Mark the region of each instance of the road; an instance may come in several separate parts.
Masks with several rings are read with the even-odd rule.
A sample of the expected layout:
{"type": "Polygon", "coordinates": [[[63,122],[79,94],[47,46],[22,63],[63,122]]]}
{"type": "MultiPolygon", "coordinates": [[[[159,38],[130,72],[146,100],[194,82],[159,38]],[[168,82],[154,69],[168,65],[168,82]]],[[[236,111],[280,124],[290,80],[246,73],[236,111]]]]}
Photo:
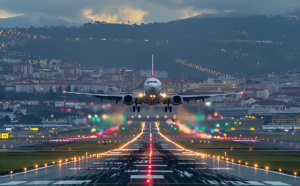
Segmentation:
{"type": "Polygon", "coordinates": [[[100,156],[87,158],[71,162],[61,164],[42,167],[24,172],[15,173],[11,175],[0,176],[0,186],[11,185],[265,185],[267,186],[272,185],[277,186],[300,185],[300,177],[293,176],[267,170],[255,168],[201,155],[194,152],[178,147],[174,142],[170,141],[160,134],[154,122],[146,123],[142,135],[124,148],[114,150],[100,156]]]}

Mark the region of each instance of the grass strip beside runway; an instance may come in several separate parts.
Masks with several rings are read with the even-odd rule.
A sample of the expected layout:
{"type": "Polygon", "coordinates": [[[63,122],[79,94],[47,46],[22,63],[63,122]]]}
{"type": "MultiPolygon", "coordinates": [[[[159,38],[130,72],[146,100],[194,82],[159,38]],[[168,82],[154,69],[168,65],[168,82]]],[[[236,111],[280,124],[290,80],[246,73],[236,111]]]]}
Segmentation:
{"type": "Polygon", "coordinates": [[[212,156],[218,157],[223,160],[225,160],[232,161],[232,160],[236,163],[238,163],[255,167],[255,165],[260,168],[278,171],[280,170],[285,173],[294,174],[295,172],[300,173],[300,164],[299,159],[300,155],[300,151],[296,151],[278,150],[275,147],[261,146],[255,144],[251,145],[251,150],[249,149],[250,145],[237,142],[229,141],[213,141],[204,143],[187,141],[177,141],[175,142],[186,148],[200,153],[209,154],[212,156]]]}
{"type": "Polygon", "coordinates": [[[256,166],[263,169],[267,169],[277,171],[286,172],[284,173],[294,174],[295,172],[299,174],[300,172],[300,164],[299,162],[300,152],[282,151],[243,151],[235,150],[230,152],[226,151],[227,152],[227,156],[225,158],[225,151],[215,151],[203,150],[202,153],[206,153],[207,154],[223,156],[224,157],[223,159],[229,158],[228,159],[230,162],[233,158],[235,163],[242,162],[239,164],[248,165],[254,167],[256,166]]]}
{"type": "Polygon", "coordinates": [[[45,166],[45,164],[52,165],[54,161],[56,165],[61,160],[62,163],[67,161],[71,161],[71,158],[82,156],[86,156],[86,153],[91,154],[105,152],[120,147],[127,142],[125,141],[102,140],[99,144],[98,141],[86,141],[82,142],[82,141],[67,143],[63,144],[40,147],[35,150],[39,150],[35,152],[4,152],[0,153],[0,174],[8,173],[11,171],[15,172],[18,171],[24,171],[25,166],[27,169],[35,168],[36,164],[39,167],[45,166]]]}
{"type": "Polygon", "coordinates": [[[240,149],[249,150],[249,148],[252,148],[252,150],[274,150],[278,149],[274,147],[262,146],[261,146],[255,143],[251,144],[252,145],[241,143],[243,142],[229,141],[206,140],[192,139],[194,140],[177,141],[175,142],[189,149],[222,149],[229,150],[240,149]]]}

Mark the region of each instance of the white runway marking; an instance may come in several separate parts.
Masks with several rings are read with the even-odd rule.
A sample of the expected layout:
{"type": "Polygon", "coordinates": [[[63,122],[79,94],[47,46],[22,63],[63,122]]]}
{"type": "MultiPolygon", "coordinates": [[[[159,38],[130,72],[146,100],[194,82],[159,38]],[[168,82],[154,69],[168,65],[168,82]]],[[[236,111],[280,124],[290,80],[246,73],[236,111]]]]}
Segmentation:
{"type": "Polygon", "coordinates": [[[191,158],[179,158],[179,160],[184,161],[195,161],[195,159],[191,158]]]}
{"type": "MultiPolygon", "coordinates": [[[[151,172],[155,172],[168,173],[173,173],[173,171],[171,170],[151,170],[151,172]]],[[[150,170],[141,170],[138,172],[147,172],[150,170]]]]}
{"type": "Polygon", "coordinates": [[[231,141],[238,142],[259,142],[256,140],[233,140],[231,141]]]}
{"type": "Polygon", "coordinates": [[[207,169],[214,170],[233,170],[233,168],[222,167],[218,167],[216,168],[209,168],[207,169]]]}
{"type": "Polygon", "coordinates": [[[164,176],[162,175],[149,175],[151,176],[143,175],[132,175],[131,174],[130,179],[145,179],[149,178],[154,179],[164,179],[164,176]]]}
{"type": "Polygon", "coordinates": [[[274,186],[289,186],[291,185],[278,181],[265,181],[263,182],[274,186]]]}
{"type": "Polygon", "coordinates": [[[123,162],[94,162],[93,165],[104,165],[102,164],[107,165],[105,164],[111,165],[124,164],[123,162]]]}
{"type": "Polygon", "coordinates": [[[265,184],[255,181],[244,181],[247,183],[251,185],[260,186],[261,185],[265,185],[265,184]]]}
{"type": "Polygon", "coordinates": [[[150,165],[146,164],[148,165],[133,165],[135,166],[146,167],[146,166],[159,167],[166,167],[168,165],[150,165]]]}
{"type": "Polygon", "coordinates": [[[112,167],[113,168],[109,167],[97,167],[99,168],[95,168],[93,169],[100,170],[120,170],[120,168],[116,168],[112,167]]]}
{"type": "Polygon", "coordinates": [[[126,170],[124,171],[130,173],[131,172],[135,172],[135,173],[140,171],[138,170],[126,170]]]}
{"type": "Polygon", "coordinates": [[[68,185],[79,184],[88,183],[92,180],[59,180],[61,181],[57,181],[51,184],[52,185],[68,185]]]}
{"type": "Polygon", "coordinates": [[[14,185],[18,185],[26,183],[28,181],[11,181],[9,182],[0,184],[2,186],[2,185],[5,186],[14,185]]]}
{"type": "Polygon", "coordinates": [[[202,162],[204,163],[200,162],[186,162],[188,163],[184,162],[179,162],[178,164],[184,165],[188,164],[189,165],[193,164],[192,165],[196,164],[194,165],[206,165],[207,163],[202,162]]]}
{"type": "Polygon", "coordinates": [[[26,185],[46,185],[51,183],[55,181],[32,181],[25,184],[26,185]]]}
{"type": "MultiPolygon", "coordinates": [[[[0,186],[4,186],[23,185],[78,185],[91,182],[91,180],[39,180],[41,181],[38,180],[34,181],[12,181],[4,183],[1,183],[0,186]]],[[[222,180],[207,180],[203,182],[205,182],[209,183],[211,185],[227,185],[229,184],[239,186],[264,186],[268,185],[275,186],[292,186],[289,184],[278,181],[264,181],[264,183],[259,182],[255,181],[242,181],[222,180]]],[[[164,179],[164,175],[150,175],[152,176],[144,175],[131,175],[130,179],[148,179],[146,178],[155,179],[164,179]]],[[[170,173],[174,171],[169,170],[152,170],[152,172],[165,172],[170,173]]],[[[147,172],[147,170],[139,170],[141,171],[136,170],[132,170],[127,172],[147,172]]]]}
{"type": "MultiPolygon", "coordinates": [[[[153,157],[150,159],[155,160],[162,160],[164,158],[160,157],[153,157]]],[[[138,159],[147,159],[148,161],[149,157],[142,157],[138,159]]]]}

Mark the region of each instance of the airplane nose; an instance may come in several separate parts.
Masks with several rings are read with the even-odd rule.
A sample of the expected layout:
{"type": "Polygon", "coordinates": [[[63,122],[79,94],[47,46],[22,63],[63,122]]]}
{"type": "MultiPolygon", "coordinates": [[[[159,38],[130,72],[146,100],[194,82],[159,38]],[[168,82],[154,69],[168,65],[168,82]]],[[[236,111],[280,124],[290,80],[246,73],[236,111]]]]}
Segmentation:
{"type": "Polygon", "coordinates": [[[151,92],[149,93],[155,93],[155,89],[156,90],[154,87],[150,87],[149,91],[151,92]]]}

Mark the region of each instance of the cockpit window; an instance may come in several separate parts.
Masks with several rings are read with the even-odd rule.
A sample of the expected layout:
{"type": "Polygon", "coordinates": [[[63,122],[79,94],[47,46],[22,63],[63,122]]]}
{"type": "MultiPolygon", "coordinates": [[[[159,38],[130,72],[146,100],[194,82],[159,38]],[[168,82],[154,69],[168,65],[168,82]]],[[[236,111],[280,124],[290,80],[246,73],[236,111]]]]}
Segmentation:
{"type": "Polygon", "coordinates": [[[157,84],[159,82],[155,81],[148,81],[147,84],[152,83],[156,83],[157,84]]]}

